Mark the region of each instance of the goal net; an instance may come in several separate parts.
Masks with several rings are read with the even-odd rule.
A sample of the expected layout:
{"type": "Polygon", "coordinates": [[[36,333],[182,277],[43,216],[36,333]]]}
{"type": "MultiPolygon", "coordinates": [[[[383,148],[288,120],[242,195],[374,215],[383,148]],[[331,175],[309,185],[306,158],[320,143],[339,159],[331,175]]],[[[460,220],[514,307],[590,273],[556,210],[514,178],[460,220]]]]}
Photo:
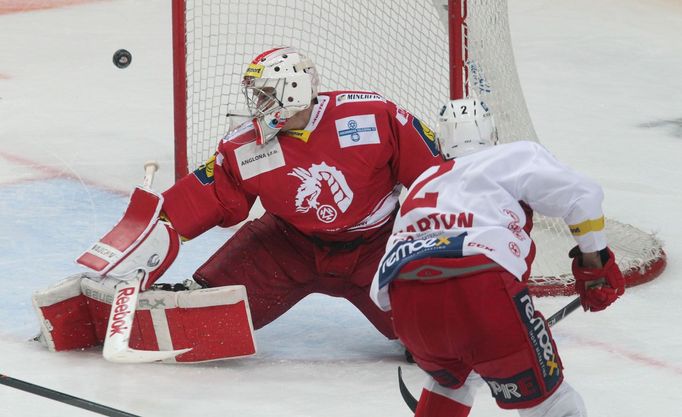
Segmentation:
{"type": "MultiPolygon", "coordinates": [[[[450,0],[453,18],[448,13],[448,0],[322,0],[173,0],[173,18],[176,178],[201,165],[215,150],[217,143],[229,130],[228,113],[238,113],[245,105],[240,83],[245,67],[257,54],[276,46],[294,46],[306,52],[316,64],[321,80],[320,91],[360,89],[375,91],[404,107],[431,126],[435,126],[438,107],[450,97],[479,96],[493,108],[501,142],[537,139],[524,99],[516,71],[508,24],[506,0],[450,0]]],[[[574,241],[562,220],[536,217],[533,234],[538,250],[530,282],[532,291],[539,295],[571,294],[573,281],[567,254],[574,241]]],[[[635,285],[655,278],[665,266],[665,256],[660,242],[653,236],[631,226],[607,219],[606,225],[610,244],[626,277],[628,285],[635,285]]]]}

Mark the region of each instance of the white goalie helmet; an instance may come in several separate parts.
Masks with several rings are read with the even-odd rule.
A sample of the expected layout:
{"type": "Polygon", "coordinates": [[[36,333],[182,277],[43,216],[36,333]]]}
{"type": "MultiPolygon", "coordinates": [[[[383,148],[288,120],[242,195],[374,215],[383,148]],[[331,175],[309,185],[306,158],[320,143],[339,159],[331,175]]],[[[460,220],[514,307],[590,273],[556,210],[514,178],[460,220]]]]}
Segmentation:
{"type": "Polygon", "coordinates": [[[450,101],[443,105],[439,113],[439,118],[437,126],[437,141],[442,157],[447,160],[457,158],[497,144],[497,132],[492,114],[486,104],[478,99],[460,99],[450,101]]]}
{"type": "Polygon", "coordinates": [[[312,60],[295,48],[284,47],[269,50],[258,55],[248,66],[244,74],[242,85],[250,115],[258,132],[257,142],[262,144],[276,136],[287,120],[300,111],[309,107],[313,98],[317,96],[319,84],[319,78],[312,60]]]}

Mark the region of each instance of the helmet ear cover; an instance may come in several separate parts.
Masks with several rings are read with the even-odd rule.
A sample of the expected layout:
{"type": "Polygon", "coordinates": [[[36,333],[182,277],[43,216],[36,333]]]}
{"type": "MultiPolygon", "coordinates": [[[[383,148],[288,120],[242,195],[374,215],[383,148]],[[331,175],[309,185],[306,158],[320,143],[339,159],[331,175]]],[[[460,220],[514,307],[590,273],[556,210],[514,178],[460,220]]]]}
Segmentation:
{"type": "Polygon", "coordinates": [[[442,156],[446,160],[452,159],[472,153],[497,144],[497,132],[492,114],[485,103],[477,99],[460,99],[449,101],[441,107],[437,129],[437,143],[442,156]]]}

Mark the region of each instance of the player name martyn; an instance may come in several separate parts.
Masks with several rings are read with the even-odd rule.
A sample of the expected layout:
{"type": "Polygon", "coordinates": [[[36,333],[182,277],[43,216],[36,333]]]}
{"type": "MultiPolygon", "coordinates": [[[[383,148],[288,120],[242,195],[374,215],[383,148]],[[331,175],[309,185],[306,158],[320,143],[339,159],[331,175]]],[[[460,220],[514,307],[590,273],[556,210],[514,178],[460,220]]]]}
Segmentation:
{"type": "Polygon", "coordinates": [[[473,224],[474,214],[469,212],[462,212],[460,213],[431,213],[421,218],[409,225],[403,230],[399,232],[411,232],[433,230],[449,230],[455,228],[465,228],[472,227],[473,224]]]}

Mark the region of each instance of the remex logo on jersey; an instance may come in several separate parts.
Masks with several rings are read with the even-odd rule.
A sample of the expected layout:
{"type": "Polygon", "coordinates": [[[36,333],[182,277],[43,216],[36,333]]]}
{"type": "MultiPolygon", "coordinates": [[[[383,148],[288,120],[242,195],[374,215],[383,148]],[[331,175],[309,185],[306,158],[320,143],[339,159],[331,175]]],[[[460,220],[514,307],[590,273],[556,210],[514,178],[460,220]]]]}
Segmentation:
{"type": "Polygon", "coordinates": [[[301,184],[298,188],[295,203],[297,212],[307,213],[311,210],[315,211],[319,220],[325,223],[331,223],[337,218],[339,209],[342,213],[347,211],[353,199],[353,193],[341,171],[323,162],[319,164],[313,164],[309,169],[295,168],[288,175],[293,176],[301,180],[301,184]],[[319,202],[328,193],[331,197],[330,201],[319,202]]]}
{"type": "Polygon", "coordinates": [[[526,288],[514,297],[515,304],[528,333],[529,338],[533,346],[546,387],[549,392],[561,380],[561,366],[545,321],[537,314],[527,289],[526,288]]]}
{"type": "Polygon", "coordinates": [[[441,256],[462,257],[463,240],[467,234],[466,232],[454,237],[450,237],[442,235],[434,238],[407,240],[398,243],[385,255],[380,264],[379,269],[379,288],[382,288],[390,283],[400,271],[401,268],[409,262],[431,256],[441,256]]]}
{"type": "Polygon", "coordinates": [[[373,93],[344,93],[336,95],[336,104],[337,106],[349,103],[362,102],[380,101],[385,103],[386,99],[379,94],[373,93]]]}
{"type": "Polygon", "coordinates": [[[436,138],[435,132],[431,130],[428,126],[421,121],[414,117],[413,118],[412,124],[414,128],[418,133],[424,142],[431,152],[434,157],[440,154],[437,147],[436,138]]]}
{"type": "Polygon", "coordinates": [[[375,116],[372,113],[367,115],[360,115],[343,118],[335,121],[340,147],[343,148],[361,145],[376,144],[380,143],[375,116]]]}

